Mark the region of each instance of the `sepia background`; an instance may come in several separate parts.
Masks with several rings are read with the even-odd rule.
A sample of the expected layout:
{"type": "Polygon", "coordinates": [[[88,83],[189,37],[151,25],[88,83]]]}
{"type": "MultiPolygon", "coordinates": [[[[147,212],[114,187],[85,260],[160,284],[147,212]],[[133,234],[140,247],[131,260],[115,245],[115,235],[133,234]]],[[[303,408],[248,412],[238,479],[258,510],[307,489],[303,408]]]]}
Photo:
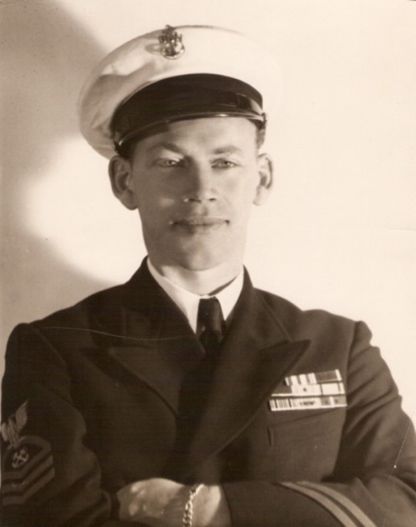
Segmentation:
{"type": "Polygon", "coordinates": [[[286,297],[303,308],[318,307],[368,322],[404,396],[406,409],[416,421],[416,90],[416,0],[0,0],[1,92],[1,247],[2,259],[1,350],[14,324],[32,320],[75,302],[98,289],[127,280],[145,255],[137,214],[126,211],[111,195],[105,161],[84,142],[77,129],[76,100],[83,79],[94,64],[116,46],[137,35],[170,24],[213,24],[239,29],[264,45],[277,58],[280,88],[268,110],[271,126],[266,148],[275,160],[276,184],[273,196],[264,207],[253,210],[246,262],[255,284],[286,297]]]}

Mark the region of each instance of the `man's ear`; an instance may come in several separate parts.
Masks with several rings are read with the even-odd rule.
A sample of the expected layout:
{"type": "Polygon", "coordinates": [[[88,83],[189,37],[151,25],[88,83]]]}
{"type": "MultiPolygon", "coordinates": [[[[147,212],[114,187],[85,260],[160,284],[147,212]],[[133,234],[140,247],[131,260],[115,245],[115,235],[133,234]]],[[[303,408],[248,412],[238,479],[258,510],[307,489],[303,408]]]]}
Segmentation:
{"type": "Polygon", "coordinates": [[[124,206],[130,210],[135,210],[137,206],[136,198],[133,185],[133,180],[131,164],[128,160],[120,156],[116,155],[110,161],[108,169],[113,193],[121,202],[124,206]]]}
{"type": "Polygon", "coordinates": [[[265,202],[269,195],[273,185],[273,164],[270,158],[267,154],[263,153],[258,155],[258,166],[259,182],[257,187],[255,196],[253,202],[256,205],[261,205],[265,202]]]}

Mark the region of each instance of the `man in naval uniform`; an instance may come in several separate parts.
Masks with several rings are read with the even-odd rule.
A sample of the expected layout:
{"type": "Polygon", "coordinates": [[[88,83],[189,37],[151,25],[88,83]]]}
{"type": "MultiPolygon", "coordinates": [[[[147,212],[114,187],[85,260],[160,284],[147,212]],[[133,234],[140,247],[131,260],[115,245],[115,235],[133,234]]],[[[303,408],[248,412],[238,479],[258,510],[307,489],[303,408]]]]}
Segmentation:
{"type": "Polygon", "coordinates": [[[408,527],[416,525],[416,446],[413,426],[402,410],[397,389],[365,325],[319,310],[303,311],[283,298],[254,288],[242,262],[250,208],[265,202],[272,185],[272,164],[261,149],[266,123],[262,93],[270,81],[271,64],[262,51],[238,33],[218,28],[189,26],[159,30],[137,38],[115,50],[95,69],[80,95],[81,130],[92,147],[110,159],[109,170],[114,195],[129,209],[139,211],[148,256],[129,282],[93,295],[74,306],[13,330],[8,344],[3,385],[3,510],[5,526],[57,527],[61,526],[250,527],[294,526],[321,527],[408,527]]]}

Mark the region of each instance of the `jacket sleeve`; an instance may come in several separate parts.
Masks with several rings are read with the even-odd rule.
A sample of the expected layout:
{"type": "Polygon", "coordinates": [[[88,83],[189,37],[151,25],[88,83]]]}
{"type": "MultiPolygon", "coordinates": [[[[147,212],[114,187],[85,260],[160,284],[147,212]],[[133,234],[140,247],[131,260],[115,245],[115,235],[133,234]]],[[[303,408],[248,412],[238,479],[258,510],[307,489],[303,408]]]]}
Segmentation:
{"type": "Polygon", "coordinates": [[[16,328],[10,337],[6,353],[6,369],[3,382],[2,416],[4,420],[1,429],[3,454],[2,459],[2,500],[4,525],[24,527],[70,526],[83,527],[95,526],[118,527],[126,524],[113,518],[112,497],[100,487],[100,470],[96,457],[83,443],[86,432],[84,420],[73,404],[71,397],[73,387],[64,361],[35,326],[21,325],[16,328]]]}
{"type": "Polygon", "coordinates": [[[233,527],[265,527],[305,525],[309,527],[411,527],[416,525],[416,442],[414,429],[410,420],[401,408],[401,400],[388,368],[380,356],[378,349],[370,345],[371,333],[362,322],[356,324],[355,338],[350,353],[347,394],[348,410],[335,471],[329,481],[304,481],[271,483],[265,482],[230,482],[223,485],[231,513],[233,527]]]}

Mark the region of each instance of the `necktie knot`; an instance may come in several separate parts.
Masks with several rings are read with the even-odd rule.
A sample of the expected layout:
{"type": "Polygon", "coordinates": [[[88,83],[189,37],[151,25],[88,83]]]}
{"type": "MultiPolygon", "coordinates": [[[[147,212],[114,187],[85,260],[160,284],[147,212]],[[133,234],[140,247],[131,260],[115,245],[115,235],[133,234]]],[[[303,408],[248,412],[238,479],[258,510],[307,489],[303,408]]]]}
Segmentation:
{"type": "Polygon", "coordinates": [[[207,352],[209,352],[211,348],[217,348],[222,339],[224,330],[224,321],[220,304],[217,298],[214,297],[206,299],[201,299],[199,303],[198,314],[198,326],[197,331],[201,341],[207,352]]]}

